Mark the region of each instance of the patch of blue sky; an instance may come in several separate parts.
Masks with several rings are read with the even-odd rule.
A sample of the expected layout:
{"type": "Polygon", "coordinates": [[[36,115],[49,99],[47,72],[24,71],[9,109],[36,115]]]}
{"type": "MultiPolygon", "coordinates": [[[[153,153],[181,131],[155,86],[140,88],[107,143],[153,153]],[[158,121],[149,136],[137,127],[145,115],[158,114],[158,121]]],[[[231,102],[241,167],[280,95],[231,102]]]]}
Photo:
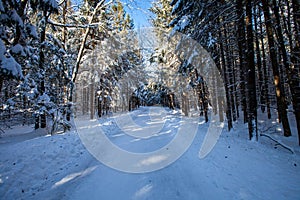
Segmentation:
{"type": "Polygon", "coordinates": [[[150,27],[151,25],[150,19],[154,16],[153,15],[149,10],[150,6],[151,7],[153,0],[122,0],[123,4],[124,2],[126,12],[131,16],[134,21],[135,27],[136,28],[150,27]]]}
{"type": "MultiPolygon", "coordinates": [[[[134,21],[135,28],[139,28],[148,27],[152,26],[150,20],[153,15],[149,10],[149,9],[151,6],[153,1],[156,1],[154,0],[121,0],[121,1],[124,5],[125,10],[131,17],[134,21]]],[[[73,4],[77,5],[81,5],[84,1],[85,0],[72,0],[73,4]]]]}

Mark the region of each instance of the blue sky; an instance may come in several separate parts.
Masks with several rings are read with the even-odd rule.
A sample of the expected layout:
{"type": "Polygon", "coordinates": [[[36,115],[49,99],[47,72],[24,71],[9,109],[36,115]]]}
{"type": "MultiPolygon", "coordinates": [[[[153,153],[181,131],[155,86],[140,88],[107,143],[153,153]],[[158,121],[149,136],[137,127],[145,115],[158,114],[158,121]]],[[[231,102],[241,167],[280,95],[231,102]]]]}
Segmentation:
{"type": "MultiPolygon", "coordinates": [[[[157,0],[122,0],[120,1],[124,3],[124,7],[127,13],[129,13],[132,18],[133,18],[135,26],[135,28],[143,27],[147,27],[151,26],[151,23],[149,23],[150,16],[153,14],[148,10],[151,6],[151,2],[155,1],[157,0]]],[[[80,4],[83,0],[71,0],[76,4],[80,4]]]]}
{"type": "Polygon", "coordinates": [[[143,27],[147,27],[151,26],[151,23],[149,23],[150,16],[152,15],[150,11],[148,10],[151,6],[151,2],[155,1],[153,0],[123,0],[121,1],[125,4],[125,8],[126,12],[130,14],[130,15],[133,19],[135,24],[135,28],[143,27]]]}

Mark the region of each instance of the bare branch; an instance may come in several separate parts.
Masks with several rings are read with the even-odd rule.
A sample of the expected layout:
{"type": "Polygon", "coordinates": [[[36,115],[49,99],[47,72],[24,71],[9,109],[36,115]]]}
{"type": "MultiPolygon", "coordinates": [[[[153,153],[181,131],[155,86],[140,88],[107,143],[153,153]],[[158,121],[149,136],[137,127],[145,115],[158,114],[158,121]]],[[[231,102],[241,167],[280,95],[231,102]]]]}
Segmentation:
{"type": "MultiPolygon", "coordinates": [[[[72,78],[72,82],[75,83],[75,82],[79,68],[81,59],[82,59],[85,46],[86,42],[87,39],[89,34],[90,28],[91,27],[87,27],[84,35],[83,40],[81,44],[77,58],[76,65],[73,72],[72,78]]],[[[105,4],[105,0],[101,0],[96,6],[92,14],[91,18],[89,22],[89,24],[91,24],[95,17],[98,10],[103,7],[107,5],[113,1],[111,1],[105,4]]]]}
{"type": "Polygon", "coordinates": [[[92,24],[85,25],[69,24],[64,24],[57,22],[52,21],[54,20],[48,19],[48,23],[52,25],[61,27],[70,28],[96,28],[97,26],[98,25],[94,23],[92,24]]]}

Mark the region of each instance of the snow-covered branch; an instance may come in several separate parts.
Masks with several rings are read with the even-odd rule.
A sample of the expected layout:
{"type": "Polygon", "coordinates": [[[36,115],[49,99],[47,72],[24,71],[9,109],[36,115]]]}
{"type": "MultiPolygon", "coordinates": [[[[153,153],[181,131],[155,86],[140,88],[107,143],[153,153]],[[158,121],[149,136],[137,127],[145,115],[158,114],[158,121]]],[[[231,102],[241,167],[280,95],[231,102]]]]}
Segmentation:
{"type": "Polygon", "coordinates": [[[276,143],[275,145],[277,146],[277,145],[281,146],[289,151],[293,154],[294,154],[294,150],[290,147],[275,139],[271,136],[270,135],[261,133],[260,136],[262,136],[266,137],[270,139],[276,143]]]}
{"type": "Polygon", "coordinates": [[[96,28],[100,26],[100,27],[105,28],[102,26],[102,22],[95,23],[85,24],[87,25],[71,24],[65,24],[53,21],[54,20],[48,19],[48,23],[52,25],[61,27],[70,28],[84,28],[82,29],[89,28],[96,28]]]}
{"type": "Polygon", "coordinates": [[[96,24],[90,25],[91,24],[86,25],[70,24],[64,24],[57,22],[52,21],[54,20],[48,19],[48,23],[52,25],[61,27],[70,28],[96,28],[96,24]]]}

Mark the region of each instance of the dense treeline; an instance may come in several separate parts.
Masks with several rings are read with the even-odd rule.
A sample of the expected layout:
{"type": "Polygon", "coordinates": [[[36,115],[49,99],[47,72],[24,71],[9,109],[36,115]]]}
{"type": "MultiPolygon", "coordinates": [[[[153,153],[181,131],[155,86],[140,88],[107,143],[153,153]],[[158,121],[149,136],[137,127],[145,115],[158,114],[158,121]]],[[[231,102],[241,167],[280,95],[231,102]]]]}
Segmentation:
{"type": "Polygon", "coordinates": [[[120,44],[127,43],[136,43],[132,34],[133,22],[129,15],[125,12],[122,4],[119,0],[106,1],[102,0],[96,1],[83,0],[81,6],[76,6],[69,0],[58,1],[54,0],[26,0],[22,1],[14,0],[0,0],[0,103],[0,115],[1,127],[6,128],[21,121],[30,124],[34,123],[36,129],[50,127],[49,132],[54,133],[61,129],[65,130],[70,127],[69,121],[76,106],[74,102],[78,96],[75,92],[76,87],[84,86],[80,96],[86,95],[92,98],[86,98],[89,102],[87,109],[93,114],[96,106],[98,109],[98,114],[101,115],[105,106],[102,99],[110,99],[113,88],[117,85],[118,80],[129,70],[140,64],[140,53],[134,48],[120,48],[120,44]],[[85,70],[89,72],[92,76],[85,74],[85,70]],[[94,105],[97,97],[98,106],[94,105]],[[119,52],[113,51],[119,48],[119,52]],[[109,48],[114,49],[109,52],[109,48]]]}
{"type": "Polygon", "coordinates": [[[223,78],[226,89],[226,114],[228,122],[228,128],[232,129],[232,122],[241,116],[240,107],[243,112],[244,123],[248,123],[249,135],[250,139],[258,137],[257,112],[260,110],[271,118],[271,108],[276,107],[278,120],[283,125],[283,133],[286,137],[291,135],[291,130],[288,117],[288,110],[293,109],[296,120],[298,131],[299,145],[300,143],[300,74],[299,68],[300,62],[299,36],[300,20],[299,1],[274,0],[270,1],[260,0],[254,1],[240,0],[230,1],[218,0],[212,1],[160,0],[161,4],[167,11],[171,5],[173,19],[169,24],[173,31],[178,31],[187,34],[201,44],[204,48],[210,52],[223,78]]]}
{"type": "Polygon", "coordinates": [[[207,1],[197,0],[157,0],[149,10],[155,15],[151,21],[154,27],[160,28],[155,32],[159,43],[168,45],[158,47],[150,58],[150,62],[160,66],[158,78],[155,84],[161,88],[157,90],[149,89],[151,82],[147,85],[150,98],[143,97],[139,87],[147,82],[147,76],[143,68],[144,62],[132,20],[125,11],[122,3],[117,0],[106,1],[102,0],[97,1],[85,0],[80,7],[74,7],[69,0],[64,0],[59,3],[55,0],[26,0],[22,1],[12,0],[0,0],[0,116],[2,125],[11,126],[6,120],[22,119],[22,123],[35,123],[35,128],[45,128],[51,120],[51,133],[57,131],[58,127],[68,128],[72,112],[90,113],[92,119],[96,113],[99,117],[111,111],[133,109],[134,96],[152,105],[159,103],[172,107],[180,107],[187,116],[192,106],[208,121],[208,109],[211,104],[214,114],[219,113],[220,120],[224,122],[223,111],[226,115],[229,131],[233,126],[233,122],[240,118],[248,125],[250,139],[258,137],[258,112],[265,113],[270,120],[272,114],[271,110],[276,108],[278,121],[283,125],[283,135],[288,136],[292,135],[288,112],[293,111],[296,121],[300,145],[300,21],[299,0],[275,0],[236,0],[232,1],[220,0],[207,1]],[[196,41],[210,53],[217,70],[203,69],[203,66],[213,66],[210,60],[201,59],[197,64],[193,63],[195,52],[205,55],[200,48],[186,48],[187,44],[197,46],[185,37],[179,37],[176,32],[182,33],[196,41]],[[180,44],[166,42],[171,34],[175,37],[180,44]],[[219,89],[223,84],[226,90],[224,99],[219,89]],[[215,78],[220,76],[224,79],[215,78]]]}

